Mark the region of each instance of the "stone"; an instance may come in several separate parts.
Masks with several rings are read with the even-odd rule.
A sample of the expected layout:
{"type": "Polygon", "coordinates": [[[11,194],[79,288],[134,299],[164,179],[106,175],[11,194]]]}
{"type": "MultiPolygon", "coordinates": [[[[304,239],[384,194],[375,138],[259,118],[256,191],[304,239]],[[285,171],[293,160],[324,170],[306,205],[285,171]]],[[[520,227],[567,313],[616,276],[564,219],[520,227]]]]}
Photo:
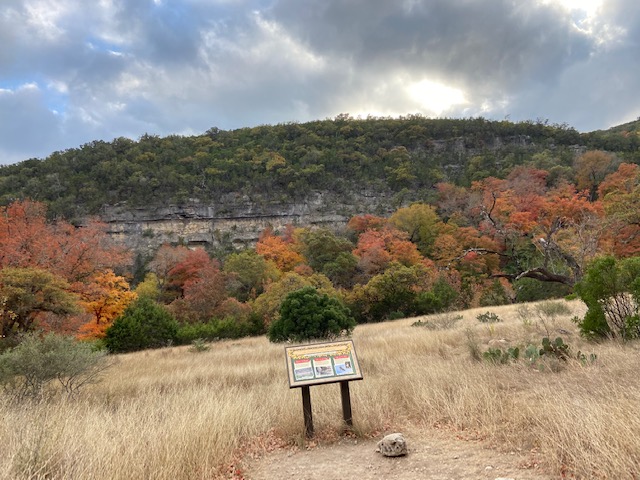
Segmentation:
{"type": "Polygon", "coordinates": [[[407,447],[406,442],[404,436],[400,433],[394,433],[386,436],[378,442],[376,451],[380,453],[384,456],[390,457],[403,456],[407,454],[407,447]]]}

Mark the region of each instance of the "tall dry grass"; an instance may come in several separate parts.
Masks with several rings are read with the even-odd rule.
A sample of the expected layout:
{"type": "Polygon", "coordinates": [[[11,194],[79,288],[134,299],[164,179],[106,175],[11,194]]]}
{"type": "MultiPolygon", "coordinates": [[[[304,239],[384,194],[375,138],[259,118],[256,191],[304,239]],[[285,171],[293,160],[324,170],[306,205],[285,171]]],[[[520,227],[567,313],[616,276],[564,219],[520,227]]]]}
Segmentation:
{"type": "MultiPolygon", "coordinates": [[[[552,475],[566,470],[580,478],[636,478],[640,476],[640,418],[637,414],[640,391],[637,375],[640,365],[638,344],[589,344],[580,338],[570,316],[583,314],[583,305],[573,302],[568,313],[553,319],[538,318],[529,310],[514,306],[464,311],[459,319],[423,318],[441,327],[434,330],[410,325],[417,319],[358,326],[353,335],[365,380],[351,383],[355,431],[362,436],[415,424],[427,429],[438,423],[489,439],[498,448],[537,448],[539,459],[552,475]],[[497,366],[473,359],[471,352],[538,342],[546,334],[561,335],[573,350],[598,354],[596,362],[547,362],[541,369],[522,361],[497,366]],[[504,320],[495,324],[481,324],[475,316],[490,309],[504,320]]],[[[121,355],[102,383],[93,386],[75,401],[62,400],[17,406],[0,402],[2,454],[0,458],[0,479],[192,479],[222,477],[243,444],[257,438],[276,437],[290,443],[303,442],[300,391],[287,388],[283,346],[270,344],[263,338],[216,343],[208,352],[194,353],[183,347],[121,355]]],[[[342,430],[339,389],[335,384],[311,388],[315,427],[323,435],[329,436],[342,430]]]]}

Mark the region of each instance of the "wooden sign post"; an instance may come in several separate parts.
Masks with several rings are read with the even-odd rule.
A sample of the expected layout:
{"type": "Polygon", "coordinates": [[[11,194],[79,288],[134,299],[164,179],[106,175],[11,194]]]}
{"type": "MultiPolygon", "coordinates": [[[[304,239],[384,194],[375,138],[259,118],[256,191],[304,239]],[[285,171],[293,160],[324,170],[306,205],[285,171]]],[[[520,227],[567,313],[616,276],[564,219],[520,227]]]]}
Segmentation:
{"type": "Polygon", "coordinates": [[[349,381],[363,379],[352,340],[284,347],[290,388],[301,388],[305,429],[305,435],[310,438],[314,432],[310,392],[310,386],[315,385],[333,383],[340,383],[343,418],[347,426],[352,427],[353,423],[349,386],[349,381]]]}

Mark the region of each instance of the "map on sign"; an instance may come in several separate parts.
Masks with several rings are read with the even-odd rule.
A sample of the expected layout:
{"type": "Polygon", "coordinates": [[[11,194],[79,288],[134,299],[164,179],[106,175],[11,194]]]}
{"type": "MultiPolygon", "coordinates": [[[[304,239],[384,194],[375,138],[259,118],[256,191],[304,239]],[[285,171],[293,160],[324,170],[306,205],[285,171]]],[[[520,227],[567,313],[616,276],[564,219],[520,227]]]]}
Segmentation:
{"type": "Polygon", "coordinates": [[[352,340],[333,342],[285,347],[285,352],[289,377],[289,383],[291,388],[325,383],[329,383],[363,379],[358,363],[353,342],[352,340]]]}

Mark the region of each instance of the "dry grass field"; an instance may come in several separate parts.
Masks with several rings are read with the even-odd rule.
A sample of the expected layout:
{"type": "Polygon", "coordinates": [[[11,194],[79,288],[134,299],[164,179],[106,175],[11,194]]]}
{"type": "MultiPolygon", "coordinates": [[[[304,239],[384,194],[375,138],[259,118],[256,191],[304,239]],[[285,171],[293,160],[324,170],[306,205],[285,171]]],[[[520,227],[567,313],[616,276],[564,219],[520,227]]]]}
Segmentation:
{"type": "MultiPolygon", "coordinates": [[[[428,430],[437,425],[465,435],[487,439],[497,449],[536,449],[542,468],[556,477],[629,479],[640,478],[640,419],[639,344],[589,343],[580,338],[570,317],[584,314],[584,305],[571,301],[568,311],[556,317],[536,315],[536,305],[485,308],[460,312],[457,321],[454,315],[421,318],[437,328],[411,325],[417,318],[356,327],[353,336],[365,380],[351,383],[355,434],[365,437],[411,425],[428,430]],[[574,356],[579,351],[598,354],[596,361],[541,359],[532,364],[523,358],[501,366],[473,358],[479,351],[538,343],[547,333],[564,338],[574,356]],[[486,311],[495,312],[503,321],[489,324],[479,322],[475,316],[486,311]]],[[[283,346],[270,344],[264,337],[214,343],[208,351],[196,353],[184,347],[119,355],[101,383],[89,387],[76,399],[14,405],[0,402],[2,454],[0,458],[0,479],[170,479],[174,480],[224,478],[243,451],[280,444],[303,444],[300,391],[288,389],[283,346]]],[[[311,388],[316,431],[322,439],[336,438],[342,430],[339,388],[335,384],[311,388]]]]}

